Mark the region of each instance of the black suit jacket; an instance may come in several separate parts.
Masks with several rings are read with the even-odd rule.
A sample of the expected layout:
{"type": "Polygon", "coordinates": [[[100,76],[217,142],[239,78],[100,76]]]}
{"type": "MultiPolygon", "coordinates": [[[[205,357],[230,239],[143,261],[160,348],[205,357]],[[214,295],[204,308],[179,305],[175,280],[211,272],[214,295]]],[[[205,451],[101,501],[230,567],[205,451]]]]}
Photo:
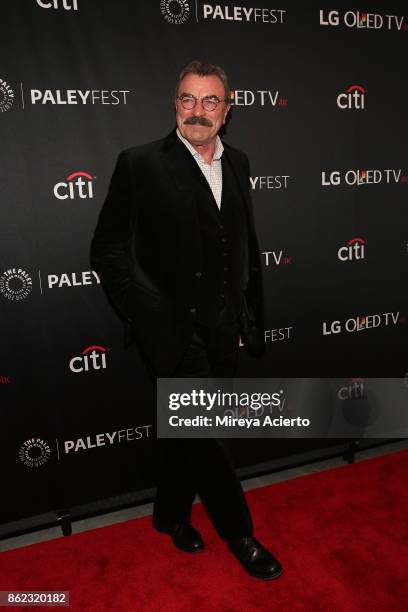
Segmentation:
{"type": "MultiPolygon", "coordinates": [[[[101,283],[111,301],[157,375],[164,377],[171,376],[191,338],[193,327],[191,309],[194,305],[194,274],[201,269],[200,231],[195,203],[195,181],[205,179],[192,156],[174,130],[164,139],[123,151],[119,155],[106,199],[102,208],[91,245],[91,266],[100,274],[101,283]]],[[[259,247],[255,231],[249,187],[249,164],[246,155],[224,143],[224,153],[230,162],[246,203],[249,234],[249,279],[244,299],[241,332],[241,338],[253,353],[260,354],[264,347],[263,297],[259,247]]]]}

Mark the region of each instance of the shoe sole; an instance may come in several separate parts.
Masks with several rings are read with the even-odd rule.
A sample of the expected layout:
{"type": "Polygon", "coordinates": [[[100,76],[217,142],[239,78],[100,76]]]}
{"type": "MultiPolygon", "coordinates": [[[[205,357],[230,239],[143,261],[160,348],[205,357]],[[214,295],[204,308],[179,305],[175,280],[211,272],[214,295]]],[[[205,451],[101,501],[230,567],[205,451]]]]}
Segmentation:
{"type": "Polygon", "coordinates": [[[282,575],[283,571],[283,569],[280,570],[279,573],[276,573],[270,576],[268,576],[260,575],[256,573],[250,572],[244,568],[243,568],[246,572],[249,575],[258,579],[265,580],[273,580],[278,578],[282,575]]]}

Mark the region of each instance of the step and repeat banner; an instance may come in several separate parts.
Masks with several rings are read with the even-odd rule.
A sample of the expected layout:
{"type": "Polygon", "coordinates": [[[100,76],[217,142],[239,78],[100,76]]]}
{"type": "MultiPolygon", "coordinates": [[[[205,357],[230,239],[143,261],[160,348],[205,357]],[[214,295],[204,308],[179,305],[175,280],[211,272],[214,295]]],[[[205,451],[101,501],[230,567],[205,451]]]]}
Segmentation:
{"type": "MultiPolygon", "coordinates": [[[[0,355],[0,386],[2,427],[3,523],[155,487],[152,456],[154,388],[135,345],[124,349],[122,324],[112,309],[89,262],[90,243],[118,153],[125,148],[162,138],[174,128],[174,88],[181,68],[193,59],[204,59],[224,67],[231,81],[233,107],[224,140],[247,153],[251,166],[251,187],[262,258],[265,290],[267,352],[261,360],[251,358],[240,348],[240,376],[345,376],[345,394],[357,394],[365,376],[404,376],[408,369],[406,272],[408,259],[407,197],[408,193],[406,52],[408,39],[408,14],[403,4],[332,6],[259,0],[226,0],[219,2],[195,0],[9,0],[1,6],[0,111],[1,154],[0,293],[1,332],[0,355]]],[[[303,440],[244,440],[235,450],[239,467],[307,448],[303,440]]]]}

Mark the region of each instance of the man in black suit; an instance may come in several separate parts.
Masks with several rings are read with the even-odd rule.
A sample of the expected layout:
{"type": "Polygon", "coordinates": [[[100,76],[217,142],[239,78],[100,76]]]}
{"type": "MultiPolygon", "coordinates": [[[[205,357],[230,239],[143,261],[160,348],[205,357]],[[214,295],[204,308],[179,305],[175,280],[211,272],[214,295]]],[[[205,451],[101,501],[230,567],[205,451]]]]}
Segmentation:
{"type": "MultiPolygon", "coordinates": [[[[129,337],[135,340],[153,377],[233,377],[236,368],[239,335],[253,354],[260,355],[264,348],[263,297],[259,250],[249,192],[249,164],[246,155],[222,142],[218,135],[230,109],[230,90],[226,74],[222,69],[206,62],[193,61],[182,70],[176,89],[175,104],[177,128],[164,139],[120,153],[91,246],[91,260],[111,301],[123,320],[129,337]]],[[[248,573],[262,579],[276,578],[283,572],[280,563],[252,535],[252,521],[241,485],[235,473],[226,439],[157,439],[159,470],[157,496],[154,507],[153,524],[156,529],[170,535],[178,548],[192,553],[203,549],[201,534],[189,523],[194,495],[199,494],[217,531],[248,573]]]]}

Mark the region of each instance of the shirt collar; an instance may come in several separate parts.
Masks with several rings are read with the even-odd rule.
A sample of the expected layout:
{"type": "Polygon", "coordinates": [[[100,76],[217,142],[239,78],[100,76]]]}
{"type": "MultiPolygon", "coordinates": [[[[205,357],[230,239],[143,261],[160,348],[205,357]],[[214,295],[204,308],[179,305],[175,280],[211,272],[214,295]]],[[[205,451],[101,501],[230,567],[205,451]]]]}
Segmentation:
{"type": "MultiPolygon", "coordinates": [[[[184,138],[178,128],[176,130],[178,136],[190,152],[194,157],[199,159],[199,160],[203,161],[202,157],[194,148],[188,140],[184,138]]],[[[224,150],[222,142],[217,134],[215,144],[215,150],[212,162],[213,161],[221,160],[220,159],[224,150]]]]}

